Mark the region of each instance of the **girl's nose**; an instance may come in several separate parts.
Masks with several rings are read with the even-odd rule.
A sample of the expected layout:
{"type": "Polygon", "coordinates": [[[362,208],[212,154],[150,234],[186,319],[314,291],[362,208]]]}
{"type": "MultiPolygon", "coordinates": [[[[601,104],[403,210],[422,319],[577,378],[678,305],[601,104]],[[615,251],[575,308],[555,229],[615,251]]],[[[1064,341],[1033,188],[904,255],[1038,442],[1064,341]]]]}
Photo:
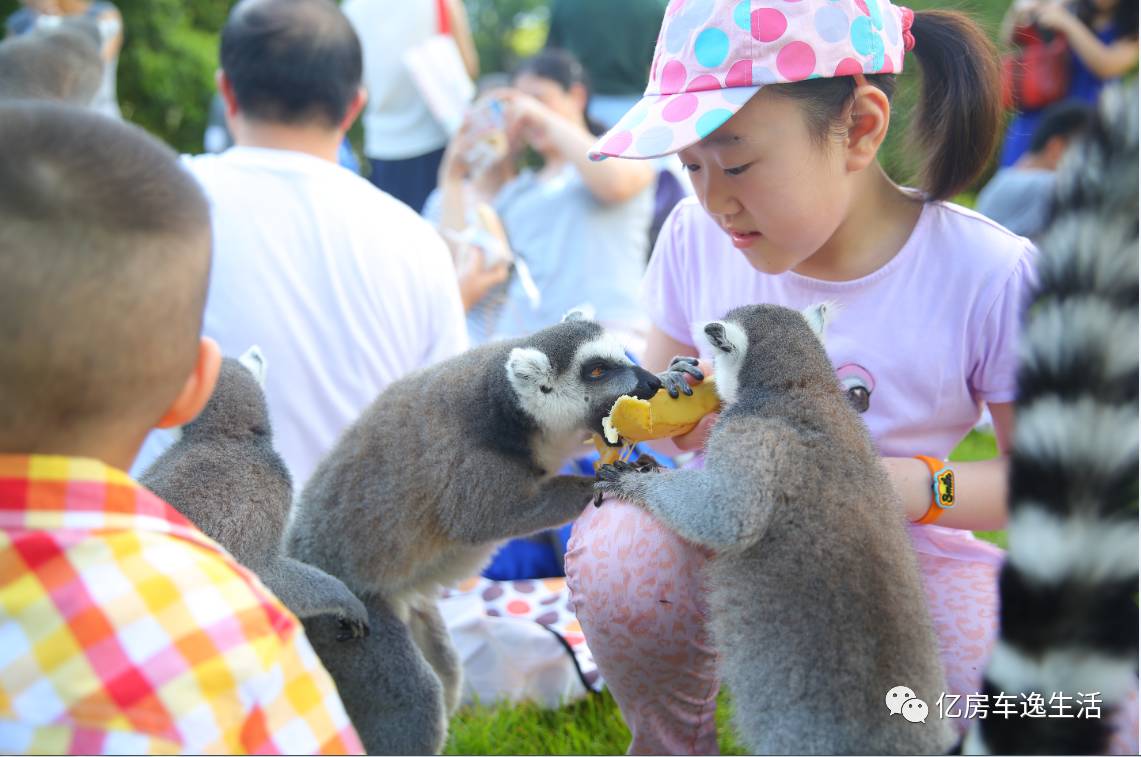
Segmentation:
{"type": "Polygon", "coordinates": [[[722,221],[731,218],[740,212],[742,208],[735,195],[723,182],[709,176],[712,171],[707,171],[700,181],[694,182],[695,192],[706,211],[711,215],[722,221]]]}

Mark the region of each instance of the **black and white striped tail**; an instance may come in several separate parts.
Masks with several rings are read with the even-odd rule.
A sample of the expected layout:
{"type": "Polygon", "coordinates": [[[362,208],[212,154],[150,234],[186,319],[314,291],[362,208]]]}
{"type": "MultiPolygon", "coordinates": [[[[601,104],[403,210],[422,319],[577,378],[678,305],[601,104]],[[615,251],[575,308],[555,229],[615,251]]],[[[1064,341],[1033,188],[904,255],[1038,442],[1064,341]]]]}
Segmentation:
{"type": "Polygon", "coordinates": [[[1136,683],[1138,639],[1138,100],[1136,86],[1106,90],[1093,131],[1072,146],[1061,166],[1053,220],[1040,245],[1039,286],[1027,312],[1020,357],[1019,386],[1010,478],[1009,553],[1000,578],[1001,617],[998,642],[985,674],[985,692],[993,702],[996,695],[1073,697],[1071,715],[1095,692],[1101,718],[1088,717],[1024,717],[975,719],[962,745],[964,753],[1105,753],[1110,735],[1109,716],[1136,683]]]}

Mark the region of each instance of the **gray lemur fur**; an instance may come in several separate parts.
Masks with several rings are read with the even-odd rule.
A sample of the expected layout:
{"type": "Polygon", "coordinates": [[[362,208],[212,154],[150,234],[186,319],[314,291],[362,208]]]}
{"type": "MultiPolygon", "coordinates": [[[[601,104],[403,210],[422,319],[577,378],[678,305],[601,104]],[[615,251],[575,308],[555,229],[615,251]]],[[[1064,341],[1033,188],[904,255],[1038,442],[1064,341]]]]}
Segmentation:
{"type": "Polygon", "coordinates": [[[140,482],[179,511],[259,578],[295,615],[304,620],[333,615],[339,623],[330,623],[333,636],[346,640],[368,634],[368,614],[363,604],[342,582],[319,569],[285,555],[283,537],[292,504],[292,479],[280,456],[273,450],[268,410],[260,382],[264,375],[264,361],[255,347],[240,359],[224,358],[216,387],[201,415],[183,428],[179,440],[153,463],[141,477],[140,482]]]}
{"type": "Polygon", "coordinates": [[[598,490],[642,506],[686,539],[713,551],[708,567],[712,634],[721,659],[721,675],[734,696],[736,729],[751,752],[766,754],[919,754],[944,752],[955,740],[947,724],[935,716],[916,724],[888,712],[885,697],[895,686],[907,686],[931,707],[946,686],[917,563],[906,530],[902,507],[864,425],[839,388],[833,368],[820,340],[829,305],[800,313],[775,305],[740,307],[704,329],[714,348],[717,386],[725,407],[709,436],[704,470],[641,472],[626,464],[601,468],[598,490]]]}
{"type": "Polygon", "coordinates": [[[620,344],[595,323],[576,317],[525,338],[488,344],[392,383],[349,429],[312,475],[301,496],[287,540],[289,553],[340,577],[369,607],[372,637],[339,646],[325,633],[310,633],[310,640],[335,680],[349,714],[369,753],[435,753],[445,743],[447,718],[459,701],[462,672],[435,602],[442,587],[478,573],[503,540],[555,527],[576,518],[593,495],[593,478],[555,474],[592,432],[601,433],[601,421],[621,394],[650,397],[663,380],[631,364],[620,344]]]}

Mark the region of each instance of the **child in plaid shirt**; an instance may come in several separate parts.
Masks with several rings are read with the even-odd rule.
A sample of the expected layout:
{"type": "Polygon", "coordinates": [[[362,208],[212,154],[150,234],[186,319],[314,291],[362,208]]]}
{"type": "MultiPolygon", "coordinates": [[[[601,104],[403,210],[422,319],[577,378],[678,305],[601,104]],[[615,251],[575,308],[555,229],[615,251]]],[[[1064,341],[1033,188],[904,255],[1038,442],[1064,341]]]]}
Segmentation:
{"type": "Polygon", "coordinates": [[[253,576],[170,507],[125,475],[149,428],[183,424],[198,414],[212,391],[221,359],[216,344],[199,337],[210,262],[210,222],[206,200],[170,150],[135,127],[61,105],[25,102],[0,105],[0,753],[348,753],[362,750],[331,680],[310,648],[299,622],[253,576]]]}

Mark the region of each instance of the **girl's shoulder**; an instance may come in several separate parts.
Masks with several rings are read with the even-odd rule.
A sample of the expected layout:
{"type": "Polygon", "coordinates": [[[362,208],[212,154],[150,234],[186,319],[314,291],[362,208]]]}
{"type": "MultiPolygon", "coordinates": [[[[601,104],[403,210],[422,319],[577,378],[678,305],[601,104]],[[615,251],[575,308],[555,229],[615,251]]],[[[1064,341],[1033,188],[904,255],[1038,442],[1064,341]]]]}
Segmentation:
{"type": "Polygon", "coordinates": [[[1033,258],[1037,249],[1030,240],[1011,231],[989,218],[975,211],[948,201],[936,201],[928,203],[915,232],[916,240],[938,257],[955,266],[983,271],[994,271],[1005,268],[1009,269],[1033,258]]]}

